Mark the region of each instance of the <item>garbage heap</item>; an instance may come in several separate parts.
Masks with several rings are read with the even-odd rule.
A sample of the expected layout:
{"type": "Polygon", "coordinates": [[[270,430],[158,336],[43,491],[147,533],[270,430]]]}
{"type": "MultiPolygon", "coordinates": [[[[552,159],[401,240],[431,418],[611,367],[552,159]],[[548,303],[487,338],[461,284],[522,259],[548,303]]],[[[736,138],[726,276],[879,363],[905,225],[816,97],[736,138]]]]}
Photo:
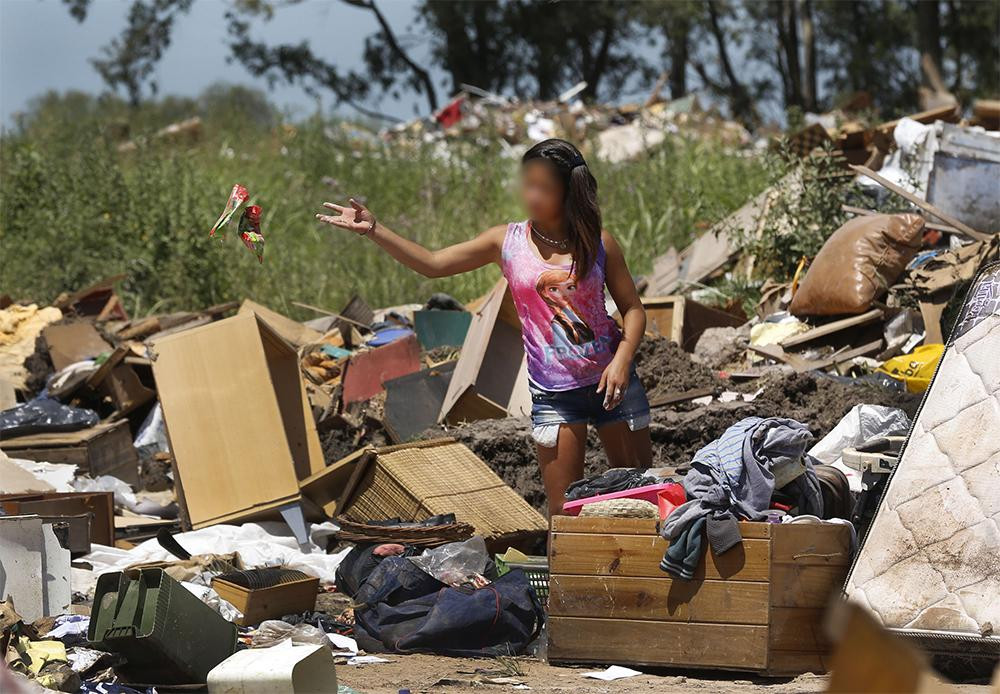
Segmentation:
{"type": "MultiPolygon", "coordinates": [[[[982,346],[996,345],[999,286],[988,272],[1000,252],[1000,140],[996,131],[919,114],[893,124],[891,143],[863,133],[864,164],[850,164],[842,134],[804,155],[834,157],[862,192],[845,203],[849,217],[791,277],[770,277],[749,313],[721,289],[755,265],[736,239],[782,233],[771,221],[776,197],[808,185],[794,176],[760,195],[682,249],[666,249],[641,281],[649,333],[635,360],[653,409],[654,468],[608,470],[595,438],[588,452],[586,478],[572,485],[563,515],[548,523],[526,416],[531,409],[516,314],[504,281],[468,305],[439,293],[420,303],[374,310],[358,295],[337,311],[299,305],[319,316],[302,323],[250,300],[192,311],[130,318],[110,278],[41,307],[0,298],[0,646],[7,663],[0,680],[70,692],[208,683],[210,691],[268,678],[280,689],[306,670],[299,691],[329,690],[339,664],[375,663],[387,652],[499,657],[539,652],[539,629],[547,618],[549,660],[716,668],[784,675],[828,669],[829,643],[801,639],[818,633],[823,609],[845,580],[857,547],[892,532],[878,514],[909,454],[903,439],[933,429],[948,396],[979,447],[951,470],[985,510],[1000,508],[996,470],[979,464],[1000,450],[990,413],[965,414],[998,398],[1000,374],[982,346]],[[957,359],[965,369],[934,378],[939,365],[957,359]],[[739,602],[745,590],[760,591],[761,601],[739,602]]],[[[938,617],[955,589],[976,592],[947,628],[985,623],[1000,598],[986,575],[973,588],[942,584],[938,617]]],[[[918,547],[929,527],[973,526],[939,490],[945,522],[903,518],[918,547]]],[[[995,556],[1000,541],[980,532],[952,553],[995,556]]],[[[891,567],[852,577],[878,610],[877,582],[891,567]]],[[[993,564],[968,560],[969,572],[993,564]]]]}

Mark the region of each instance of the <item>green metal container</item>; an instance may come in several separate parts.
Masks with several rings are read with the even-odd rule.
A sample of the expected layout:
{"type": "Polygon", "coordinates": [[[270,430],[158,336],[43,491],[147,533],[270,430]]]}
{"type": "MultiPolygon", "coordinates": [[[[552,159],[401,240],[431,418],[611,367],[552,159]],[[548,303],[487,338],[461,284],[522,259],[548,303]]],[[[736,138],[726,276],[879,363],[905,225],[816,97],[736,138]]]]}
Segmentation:
{"type": "Polygon", "coordinates": [[[87,639],[99,648],[124,655],[129,663],[122,669],[132,680],[146,684],[182,684],[205,683],[210,670],[236,651],[237,628],[197,598],[161,569],[151,568],[104,574],[98,578],[87,639]]]}

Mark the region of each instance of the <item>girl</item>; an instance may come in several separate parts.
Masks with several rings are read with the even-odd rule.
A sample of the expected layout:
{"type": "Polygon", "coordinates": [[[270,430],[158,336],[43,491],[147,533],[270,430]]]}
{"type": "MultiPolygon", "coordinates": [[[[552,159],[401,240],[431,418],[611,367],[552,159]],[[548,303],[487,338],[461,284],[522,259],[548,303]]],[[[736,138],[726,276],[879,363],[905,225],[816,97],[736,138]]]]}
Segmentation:
{"type": "Polygon", "coordinates": [[[492,262],[499,265],[508,283],[522,326],[532,400],[532,426],[550,515],[561,514],[567,485],[583,477],[588,423],[596,426],[611,467],[649,467],[652,458],[649,431],[649,404],[631,363],[645,329],[645,314],[619,244],[602,227],[597,198],[597,183],[578,149],[568,142],[552,138],[534,145],[521,159],[521,196],[529,221],[496,226],[467,241],[434,252],[401,237],[377,221],[372,212],[351,198],[349,207],[324,203],[335,214],[316,214],[317,220],[366,236],[402,264],[428,277],[441,277],[470,271],[492,262]],[[605,308],[605,284],[622,315],[622,331],[609,316],[605,308]]]}

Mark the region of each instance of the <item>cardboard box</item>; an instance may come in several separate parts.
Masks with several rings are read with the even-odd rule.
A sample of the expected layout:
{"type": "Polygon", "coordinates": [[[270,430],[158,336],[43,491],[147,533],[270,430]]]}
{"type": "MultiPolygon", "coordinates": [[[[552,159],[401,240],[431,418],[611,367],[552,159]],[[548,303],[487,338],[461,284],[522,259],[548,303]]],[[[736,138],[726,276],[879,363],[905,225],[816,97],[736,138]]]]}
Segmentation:
{"type": "Polygon", "coordinates": [[[322,338],[322,333],[259,304],[247,299],[240,306],[239,313],[253,313],[268,323],[271,328],[286,341],[297,347],[317,342],[322,338]]]}
{"type": "Polygon", "coordinates": [[[112,347],[99,334],[91,323],[83,321],[50,325],[43,329],[42,335],[48,346],[50,357],[56,372],[73,363],[98,357],[103,354],[112,352],[112,347]]]}
{"type": "Polygon", "coordinates": [[[322,452],[300,372],[296,350],[268,323],[249,310],[233,317],[159,339],[151,347],[155,354],[153,369],[183,502],[191,526],[198,528],[217,523],[268,517],[299,502],[299,481],[325,468],[322,452]]]}
{"type": "Polygon", "coordinates": [[[482,419],[529,415],[531,408],[531,397],[528,389],[527,368],[521,333],[521,325],[505,280],[501,279],[475,311],[444,401],[439,412],[438,421],[452,423],[482,419]]]}
{"type": "Polygon", "coordinates": [[[666,337],[679,344],[685,351],[693,352],[699,338],[706,329],[714,327],[738,327],[747,321],[738,317],[679,295],[657,297],[643,297],[641,300],[647,315],[647,331],[666,337]]]}
{"type": "Polygon", "coordinates": [[[356,522],[394,518],[417,522],[438,514],[454,513],[457,521],[469,524],[488,541],[514,543],[544,532],[547,527],[544,518],[469,449],[452,439],[438,439],[376,449],[369,448],[358,458],[343,498],[347,518],[356,522]]]}
{"type": "Polygon", "coordinates": [[[384,382],[386,397],[383,424],[392,441],[396,443],[402,443],[414,438],[436,424],[438,414],[450,384],[457,362],[452,361],[384,382]]]}
{"type": "Polygon", "coordinates": [[[468,332],[472,319],[472,314],[466,311],[438,310],[416,310],[413,315],[415,331],[423,349],[428,350],[444,346],[453,346],[457,347],[462,345],[468,332]]]}
{"type": "Polygon", "coordinates": [[[94,427],[73,432],[54,432],[14,437],[0,441],[0,448],[12,457],[52,463],[73,464],[82,472],[92,476],[111,475],[133,485],[138,483],[138,457],[133,445],[132,438],[127,421],[99,424],[94,427]]]}
{"type": "Polygon", "coordinates": [[[828,670],[829,652],[822,621],[828,602],[838,596],[851,560],[850,529],[835,524],[776,524],[740,522],[743,543],[718,556],[706,551],[692,581],[676,580],[658,567],[668,544],[658,533],[655,520],[558,516],[552,519],[549,547],[550,584],[548,658],[552,663],[603,663],[630,666],[663,666],[751,671],[761,674],[787,676],[828,670]]]}
{"type": "Polygon", "coordinates": [[[382,392],[385,381],[416,372],[421,369],[420,348],[416,336],[411,334],[386,345],[354,354],[347,363],[342,380],[343,388],[342,397],[345,404],[367,400],[382,392]]]}

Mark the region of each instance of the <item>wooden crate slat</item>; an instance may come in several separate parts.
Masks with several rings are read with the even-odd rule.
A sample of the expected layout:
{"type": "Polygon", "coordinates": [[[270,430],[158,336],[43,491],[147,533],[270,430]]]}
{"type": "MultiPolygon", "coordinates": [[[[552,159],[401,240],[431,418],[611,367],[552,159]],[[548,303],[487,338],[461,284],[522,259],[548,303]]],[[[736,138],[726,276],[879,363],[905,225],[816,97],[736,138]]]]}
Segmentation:
{"type": "Polygon", "coordinates": [[[831,597],[838,593],[846,580],[847,566],[803,566],[788,564],[771,564],[771,606],[776,607],[823,607],[827,605],[831,597]]]}
{"type": "Polygon", "coordinates": [[[777,540],[773,545],[772,562],[792,564],[803,566],[848,566],[850,562],[850,536],[845,527],[840,525],[807,523],[809,524],[777,524],[773,531],[773,537],[777,540]]]}
{"type": "Polygon", "coordinates": [[[769,645],[773,651],[807,651],[824,653],[829,649],[830,645],[823,628],[823,619],[826,608],[772,608],[770,622],[769,645]]]}
{"type": "Polygon", "coordinates": [[[830,669],[829,654],[823,653],[800,651],[776,651],[772,650],[769,654],[769,661],[766,674],[772,676],[794,676],[806,672],[814,672],[821,673],[826,672],[830,669]]]}
{"type": "MultiPolygon", "coordinates": [[[[551,528],[552,532],[569,533],[590,533],[632,535],[649,535],[658,536],[657,522],[651,519],[566,516],[554,516],[551,520],[551,528]]],[[[766,539],[771,537],[771,529],[774,524],[762,523],[744,523],[739,524],[741,534],[744,539],[766,539]]]]}
{"type": "Polygon", "coordinates": [[[666,579],[588,576],[550,575],[550,595],[548,609],[550,616],[596,617],[664,621],[722,623],[764,625],[768,623],[768,585],[762,582],[716,581],[686,581],[666,579]]]}
{"type": "Polygon", "coordinates": [[[550,662],[619,663],[627,662],[638,665],[660,665],[701,666],[743,670],[764,669],[767,665],[767,626],[688,623],[566,617],[550,617],[548,624],[548,655],[550,662]]]}
{"type": "MultiPolygon", "coordinates": [[[[606,575],[657,578],[669,578],[659,567],[659,563],[669,544],[658,536],[641,536],[564,533],[552,533],[550,541],[550,573],[575,575],[606,575]]],[[[723,579],[749,581],[767,581],[769,574],[769,546],[767,540],[744,540],[741,544],[718,557],[707,551],[695,574],[695,580],[708,579],[723,579]]]]}

